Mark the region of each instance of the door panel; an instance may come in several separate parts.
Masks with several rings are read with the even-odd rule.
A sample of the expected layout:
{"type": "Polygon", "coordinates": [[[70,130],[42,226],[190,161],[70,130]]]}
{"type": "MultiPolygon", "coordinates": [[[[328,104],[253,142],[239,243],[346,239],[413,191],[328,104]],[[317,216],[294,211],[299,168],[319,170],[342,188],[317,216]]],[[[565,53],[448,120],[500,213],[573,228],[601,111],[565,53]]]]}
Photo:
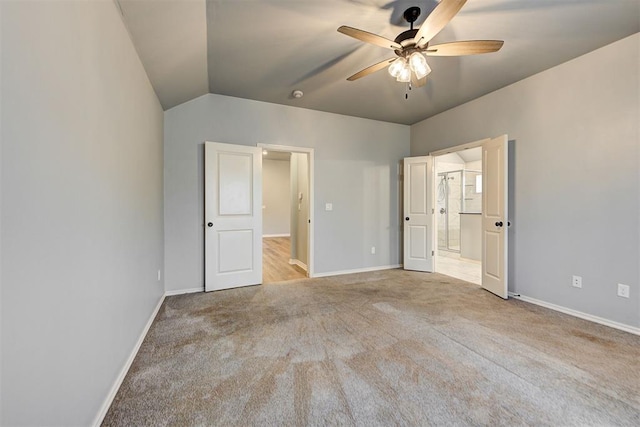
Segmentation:
{"type": "Polygon", "coordinates": [[[262,203],[261,166],[262,156],[260,148],[219,143],[205,142],[205,290],[210,291],[262,283],[262,203]]]}
{"type": "Polygon", "coordinates": [[[219,273],[226,273],[248,271],[253,268],[252,250],[253,248],[253,234],[252,230],[235,230],[231,231],[222,231],[218,232],[218,249],[217,253],[219,261],[219,273]]]}
{"type": "Polygon", "coordinates": [[[415,259],[425,259],[427,254],[426,253],[426,246],[424,243],[427,238],[427,227],[423,226],[409,226],[409,236],[410,240],[409,244],[411,257],[415,259]]]}
{"type": "Polygon", "coordinates": [[[482,148],[483,166],[483,197],[482,224],[483,236],[482,287],[503,298],[508,299],[508,269],[507,257],[508,251],[507,245],[508,239],[508,203],[507,194],[508,184],[507,180],[508,162],[508,137],[504,135],[484,143],[482,148]]]}
{"type": "Polygon", "coordinates": [[[217,159],[218,173],[218,190],[219,194],[218,203],[218,211],[219,215],[251,215],[252,211],[252,180],[253,176],[252,163],[252,153],[230,153],[220,152],[217,159]]]}
{"type": "Polygon", "coordinates": [[[410,270],[433,272],[433,232],[432,195],[431,186],[433,161],[431,156],[404,158],[404,165],[404,268],[410,270]]]}
{"type": "Polygon", "coordinates": [[[409,171],[410,191],[409,195],[410,199],[409,206],[409,214],[427,214],[426,184],[427,176],[427,167],[426,163],[417,163],[413,164],[409,164],[409,171]]]}
{"type": "Polygon", "coordinates": [[[500,237],[499,233],[488,231],[490,232],[485,232],[485,243],[484,250],[486,261],[486,269],[485,274],[495,279],[500,279],[500,237]]]}

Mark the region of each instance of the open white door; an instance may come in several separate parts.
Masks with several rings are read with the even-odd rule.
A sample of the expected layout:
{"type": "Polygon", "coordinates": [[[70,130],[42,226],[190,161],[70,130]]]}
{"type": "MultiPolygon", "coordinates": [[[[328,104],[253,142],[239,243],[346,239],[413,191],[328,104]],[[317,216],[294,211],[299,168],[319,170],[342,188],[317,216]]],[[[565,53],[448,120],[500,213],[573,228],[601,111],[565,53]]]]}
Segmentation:
{"type": "Polygon", "coordinates": [[[483,250],[482,271],[482,287],[491,292],[505,299],[508,299],[508,246],[508,139],[506,134],[486,142],[482,146],[483,180],[482,239],[483,250]]]}
{"type": "Polygon", "coordinates": [[[404,159],[404,252],[404,269],[429,272],[433,272],[433,213],[431,184],[432,180],[433,159],[430,155],[421,157],[412,157],[404,159]]]}
{"type": "Polygon", "coordinates": [[[262,283],[262,185],[261,181],[262,157],[261,148],[210,142],[205,142],[205,291],[211,291],[262,283]]]}

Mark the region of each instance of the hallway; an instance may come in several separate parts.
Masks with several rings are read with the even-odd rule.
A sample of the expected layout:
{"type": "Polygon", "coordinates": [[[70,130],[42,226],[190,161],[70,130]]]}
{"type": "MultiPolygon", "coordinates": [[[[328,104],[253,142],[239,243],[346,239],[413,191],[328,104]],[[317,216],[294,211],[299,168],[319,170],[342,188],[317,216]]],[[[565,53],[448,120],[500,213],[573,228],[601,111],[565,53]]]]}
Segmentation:
{"type": "Polygon", "coordinates": [[[263,284],[306,278],[306,272],[298,266],[289,264],[291,250],[289,237],[265,237],[263,240],[263,284]]]}

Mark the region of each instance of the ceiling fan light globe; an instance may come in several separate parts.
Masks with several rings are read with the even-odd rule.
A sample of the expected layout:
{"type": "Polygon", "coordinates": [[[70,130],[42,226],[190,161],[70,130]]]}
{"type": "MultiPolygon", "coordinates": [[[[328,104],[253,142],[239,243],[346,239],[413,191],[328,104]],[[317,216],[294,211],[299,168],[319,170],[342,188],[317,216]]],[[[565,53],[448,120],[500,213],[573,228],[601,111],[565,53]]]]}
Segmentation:
{"type": "Polygon", "coordinates": [[[431,71],[430,67],[429,66],[425,64],[427,66],[423,67],[416,67],[415,71],[416,77],[419,79],[421,79],[427,76],[431,71]]]}
{"type": "Polygon", "coordinates": [[[411,81],[411,70],[409,66],[405,62],[405,65],[401,70],[396,78],[397,81],[400,82],[407,83],[411,81]]]}
{"type": "Polygon", "coordinates": [[[388,72],[392,77],[397,78],[399,74],[404,67],[406,63],[404,58],[400,57],[393,61],[388,68],[388,72]]]}
{"type": "Polygon", "coordinates": [[[417,79],[421,79],[429,74],[431,70],[427,63],[426,59],[422,53],[418,52],[413,52],[409,58],[409,65],[411,69],[416,75],[417,79]]]}

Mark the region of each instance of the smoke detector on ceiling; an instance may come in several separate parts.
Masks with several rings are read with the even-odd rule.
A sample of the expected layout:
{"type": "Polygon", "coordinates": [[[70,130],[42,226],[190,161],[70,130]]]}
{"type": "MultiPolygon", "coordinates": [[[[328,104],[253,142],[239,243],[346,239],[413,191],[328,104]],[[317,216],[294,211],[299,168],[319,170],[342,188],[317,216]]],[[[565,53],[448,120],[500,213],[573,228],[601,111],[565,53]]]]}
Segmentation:
{"type": "Polygon", "coordinates": [[[302,98],[304,94],[303,93],[301,90],[295,90],[292,92],[292,96],[297,99],[302,98]]]}

